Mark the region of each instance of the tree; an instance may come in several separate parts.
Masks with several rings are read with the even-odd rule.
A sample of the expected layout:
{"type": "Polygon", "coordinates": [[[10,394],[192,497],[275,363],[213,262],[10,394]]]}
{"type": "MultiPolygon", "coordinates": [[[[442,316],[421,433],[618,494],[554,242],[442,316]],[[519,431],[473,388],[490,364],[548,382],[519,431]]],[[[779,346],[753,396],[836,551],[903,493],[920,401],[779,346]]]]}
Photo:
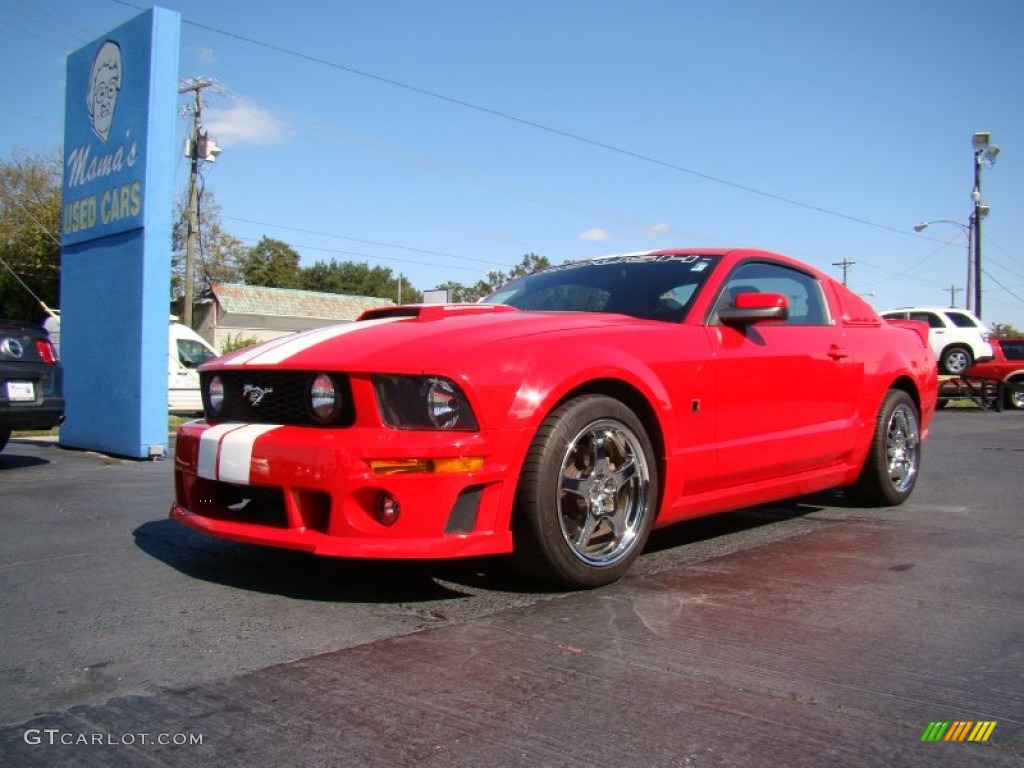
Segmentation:
{"type": "MultiPolygon", "coordinates": [[[[220,282],[231,283],[241,281],[240,263],[247,250],[242,241],[222,229],[220,217],[221,208],[210,190],[201,193],[199,213],[199,228],[193,273],[193,297],[201,296],[212,283],[220,282]]],[[[176,205],[176,212],[172,234],[172,273],[171,294],[174,299],[183,298],[186,251],[186,242],[188,229],[187,192],[176,205]]]]}
{"type": "Polygon", "coordinates": [[[45,312],[33,294],[52,308],[59,308],[60,268],[60,225],[62,182],[62,159],[59,150],[51,153],[28,154],[17,152],[8,160],[0,160],[0,293],[0,317],[39,321],[45,317],[45,312]]]}
{"type": "Polygon", "coordinates": [[[991,336],[998,338],[1008,338],[1017,337],[1024,335],[1011,324],[1007,323],[997,323],[992,323],[991,330],[991,336]]]}
{"type": "Polygon", "coordinates": [[[240,261],[241,276],[247,285],[282,288],[300,288],[302,283],[302,273],[299,265],[300,255],[285,242],[264,236],[260,241],[243,255],[240,261]]]}
{"type": "Polygon", "coordinates": [[[451,301],[457,303],[472,303],[479,299],[483,294],[479,294],[475,287],[468,287],[455,281],[449,281],[435,286],[435,290],[448,290],[451,301]]]}
{"type": "MultiPolygon", "coordinates": [[[[394,276],[391,269],[379,266],[371,267],[367,263],[341,262],[333,259],[329,262],[317,262],[311,266],[302,269],[301,287],[308,290],[340,294],[386,298],[398,301],[399,293],[399,279],[394,276]]],[[[403,279],[401,287],[401,299],[403,303],[415,303],[422,300],[422,294],[403,279]]]]}
{"type": "Polygon", "coordinates": [[[496,270],[489,270],[484,279],[471,286],[467,286],[456,282],[449,282],[439,285],[437,289],[447,289],[451,291],[452,301],[463,302],[474,302],[491,293],[508,282],[536,271],[550,267],[550,262],[546,257],[531,253],[527,253],[523,258],[521,262],[510,269],[507,273],[496,270]]]}

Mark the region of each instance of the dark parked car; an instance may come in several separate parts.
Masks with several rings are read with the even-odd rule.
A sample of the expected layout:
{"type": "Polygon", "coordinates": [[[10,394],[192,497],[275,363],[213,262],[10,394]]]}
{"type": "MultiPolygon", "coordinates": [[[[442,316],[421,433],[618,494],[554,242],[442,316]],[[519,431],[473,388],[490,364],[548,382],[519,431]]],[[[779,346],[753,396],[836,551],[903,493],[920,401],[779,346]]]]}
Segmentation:
{"type": "Polygon", "coordinates": [[[4,449],[13,430],[47,430],[60,424],[64,416],[64,401],[62,385],[62,370],[57,353],[45,330],[38,326],[18,321],[0,320],[0,450],[4,449]]]}

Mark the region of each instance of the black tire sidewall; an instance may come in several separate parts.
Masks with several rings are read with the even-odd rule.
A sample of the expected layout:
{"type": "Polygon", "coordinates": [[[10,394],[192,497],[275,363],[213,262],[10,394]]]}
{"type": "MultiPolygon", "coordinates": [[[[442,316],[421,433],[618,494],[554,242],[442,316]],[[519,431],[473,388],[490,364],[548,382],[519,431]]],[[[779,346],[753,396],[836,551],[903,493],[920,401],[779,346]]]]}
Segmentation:
{"type": "Polygon", "coordinates": [[[543,580],[572,588],[592,588],[613,582],[623,575],[645,546],[658,507],[659,495],[658,467],[647,431],[632,410],[616,399],[601,395],[587,395],[570,400],[551,413],[543,422],[531,444],[517,490],[513,522],[515,546],[514,560],[522,567],[543,580]],[[583,562],[571,550],[562,533],[557,506],[553,503],[561,480],[561,466],[571,441],[588,425],[601,420],[614,420],[626,427],[636,436],[647,464],[649,481],[646,513],[639,532],[629,552],[612,565],[596,566],[583,562]]]}
{"type": "Polygon", "coordinates": [[[877,417],[870,448],[860,475],[850,490],[853,496],[864,502],[881,506],[891,506],[903,503],[913,492],[920,468],[921,454],[920,431],[920,412],[912,397],[903,390],[892,389],[887,392],[877,417]],[[895,411],[901,404],[910,408],[914,415],[918,436],[918,441],[915,457],[915,481],[904,492],[894,488],[888,476],[887,445],[889,423],[895,411]]]}

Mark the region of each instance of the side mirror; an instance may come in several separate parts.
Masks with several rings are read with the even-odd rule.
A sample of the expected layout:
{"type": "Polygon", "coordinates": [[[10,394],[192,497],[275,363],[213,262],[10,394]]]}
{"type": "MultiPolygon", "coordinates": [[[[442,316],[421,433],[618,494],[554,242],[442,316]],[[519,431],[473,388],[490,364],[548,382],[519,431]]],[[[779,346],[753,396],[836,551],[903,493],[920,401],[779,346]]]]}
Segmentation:
{"type": "Polygon", "coordinates": [[[788,298],[784,295],[773,293],[755,293],[751,292],[737,295],[732,306],[724,307],[718,310],[718,318],[722,323],[730,325],[744,325],[766,321],[785,321],[789,316],[788,298]]]}

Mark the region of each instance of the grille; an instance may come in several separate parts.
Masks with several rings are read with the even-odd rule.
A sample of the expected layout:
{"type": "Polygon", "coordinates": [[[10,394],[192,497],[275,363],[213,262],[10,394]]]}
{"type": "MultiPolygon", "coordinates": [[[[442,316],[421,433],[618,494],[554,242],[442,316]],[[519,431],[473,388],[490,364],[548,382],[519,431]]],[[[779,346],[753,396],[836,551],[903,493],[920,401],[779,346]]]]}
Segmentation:
{"type": "Polygon", "coordinates": [[[200,374],[206,420],[210,423],[237,421],[256,423],[327,427],[347,427],[353,425],[355,415],[348,376],[332,374],[341,405],[331,423],[323,424],[315,419],[310,409],[309,396],[310,385],[319,372],[313,371],[272,371],[268,370],[240,371],[224,370],[200,374]],[[224,402],[220,413],[214,414],[208,402],[208,383],[214,375],[219,376],[224,386],[224,402]]]}

